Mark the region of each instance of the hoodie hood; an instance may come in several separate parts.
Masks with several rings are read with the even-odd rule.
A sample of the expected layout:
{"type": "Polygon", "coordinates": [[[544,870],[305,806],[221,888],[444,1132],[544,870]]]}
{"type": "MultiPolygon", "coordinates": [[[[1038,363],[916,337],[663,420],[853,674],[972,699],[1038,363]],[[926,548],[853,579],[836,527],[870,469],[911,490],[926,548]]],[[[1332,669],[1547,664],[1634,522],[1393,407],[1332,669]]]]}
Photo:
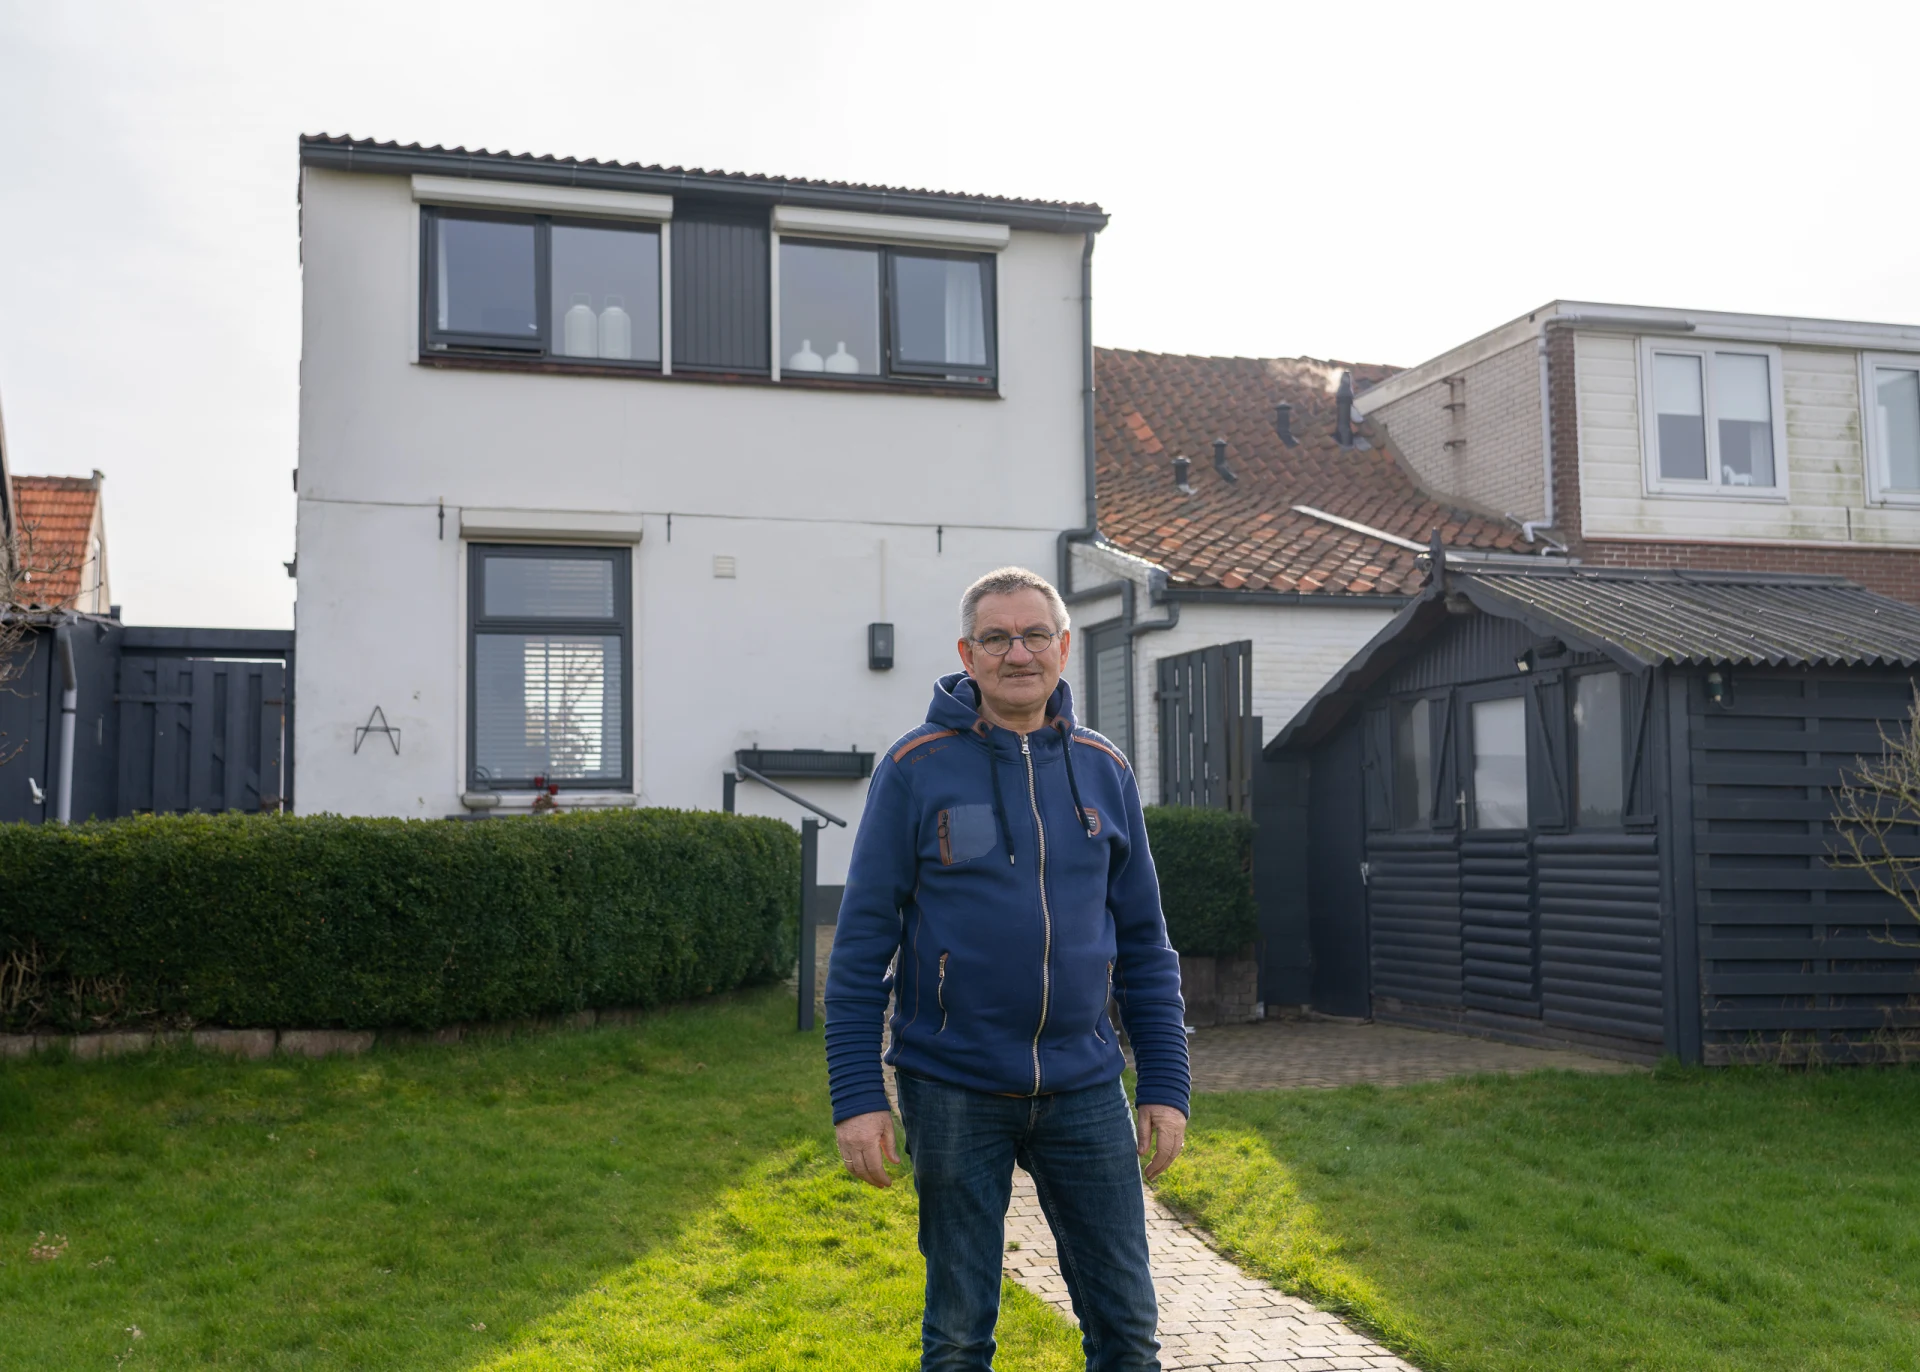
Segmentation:
{"type": "MultiPolygon", "coordinates": [[[[940,677],[937,681],[926,718],[929,724],[963,733],[972,732],[980,721],[978,688],[966,672],[957,672],[940,677]]],[[[1069,732],[1076,725],[1069,682],[1062,676],[1048,700],[1047,715],[1049,724],[1064,720],[1069,732]]]]}

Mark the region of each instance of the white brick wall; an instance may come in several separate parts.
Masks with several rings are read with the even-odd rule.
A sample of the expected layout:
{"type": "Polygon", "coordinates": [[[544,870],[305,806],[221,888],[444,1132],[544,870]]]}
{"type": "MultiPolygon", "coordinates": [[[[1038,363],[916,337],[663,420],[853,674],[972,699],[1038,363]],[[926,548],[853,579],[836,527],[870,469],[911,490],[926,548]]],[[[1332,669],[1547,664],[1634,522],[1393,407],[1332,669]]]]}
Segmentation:
{"type": "Polygon", "coordinates": [[[1532,339],[1466,367],[1451,388],[1445,379],[1367,413],[1368,419],[1385,426],[1388,435],[1432,495],[1492,514],[1537,519],[1544,515],[1543,462],[1537,341],[1532,339]],[[1465,402],[1462,410],[1450,411],[1444,407],[1455,397],[1465,402]],[[1459,447],[1446,447],[1448,440],[1465,440],[1459,447]]]}

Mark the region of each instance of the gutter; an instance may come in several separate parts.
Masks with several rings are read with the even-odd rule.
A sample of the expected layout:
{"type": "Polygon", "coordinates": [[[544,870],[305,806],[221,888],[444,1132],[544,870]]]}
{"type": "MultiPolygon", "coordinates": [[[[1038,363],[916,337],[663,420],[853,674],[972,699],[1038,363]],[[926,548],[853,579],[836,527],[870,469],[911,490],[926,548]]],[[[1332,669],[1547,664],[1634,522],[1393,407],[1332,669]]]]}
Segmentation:
{"type": "Polygon", "coordinates": [[[78,680],[72,645],[72,624],[64,621],[55,628],[55,642],[62,676],[61,719],[56,820],[63,825],[71,819],[73,763],[77,706],[78,680]]]}
{"type": "MultiPolygon", "coordinates": [[[[1082,411],[1084,515],[1085,522],[1082,527],[1061,531],[1056,542],[1056,588],[1071,601],[1071,544],[1090,542],[1097,537],[1096,447],[1095,428],[1095,354],[1092,334],[1091,267],[1096,235],[1090,230],[1085,235],[1081,266],[1083,381],[1082,411]]],[[[1132,619],[1131,602],[1129,598],[1127,618],[1132,619]]]]}

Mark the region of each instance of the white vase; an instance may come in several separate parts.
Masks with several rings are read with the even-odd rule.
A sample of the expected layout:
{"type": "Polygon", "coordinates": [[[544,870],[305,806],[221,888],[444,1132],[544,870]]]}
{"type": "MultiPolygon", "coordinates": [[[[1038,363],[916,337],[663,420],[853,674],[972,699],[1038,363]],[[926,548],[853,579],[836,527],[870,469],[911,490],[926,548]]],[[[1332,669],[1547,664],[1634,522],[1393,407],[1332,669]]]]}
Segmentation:
{"type": "Polygon", "coordinates": [[[563,340],[562,353],[567,356],[592,358],[598,355],[596,316],[590,305],[590,297],[585,293],[572,295],[570,306],[564,317],[562,336],[563,340]]]}
{"type": "Polygon", "coordinates": [[[847,352],[845,342],[838,342],[837,351],[826,358],[824,364],[824,371],[836,373],[858,373],[861,369],[858,359],[847,352]]]}
{"type": "Polygon", "coordinates": [[[601,312],[598,322],[599,357],[629,361],[632,356],[632,320],[623,307],[623,297],[609,294],[606,298],[606,308],[601,312]]]}
{"type": "Polygon", "coordinates": [[[787,369],[798,372],[821,372],[824,368],[823,359],[811,349],[810,339],[803,339],[801,349],[791,355],[787,361],[787,369]]]}

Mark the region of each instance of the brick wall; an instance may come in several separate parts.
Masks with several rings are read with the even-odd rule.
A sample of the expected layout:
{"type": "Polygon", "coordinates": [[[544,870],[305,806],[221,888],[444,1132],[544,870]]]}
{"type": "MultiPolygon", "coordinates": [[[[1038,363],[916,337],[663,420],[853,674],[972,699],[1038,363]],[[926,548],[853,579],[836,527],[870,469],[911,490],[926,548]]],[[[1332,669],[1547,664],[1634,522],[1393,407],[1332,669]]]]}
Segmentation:
{"type": "Polygon", "coordinates": [[[1566,539],[1578,540],[1582,527],[1579,473],[1580,456],[1576,364],[1574,335],[1568,328],[1547,329],[1549,373],[1549,409],[1553,455],[1554,527],[1566,539]]]}
{"type": "Polygon", "coordinates": [[[1839,548],[1603,541],[1591,540],[1580,543],[1576,551],[1587,565],[1611,567],[1670,568],[1786,572],[1844,576],[1878,593],[1920,605],[1920,551],[1839,548]]]}
{"type": "Polygon", "coordinates": [[[1424,487],[1441,500],[1491,513],[1537,520],[1543,513],[1541,434],[1537,343],[1530,339],[1400,399],[1367,412],[1368,419],[1381,425],[1424,487]]]}

